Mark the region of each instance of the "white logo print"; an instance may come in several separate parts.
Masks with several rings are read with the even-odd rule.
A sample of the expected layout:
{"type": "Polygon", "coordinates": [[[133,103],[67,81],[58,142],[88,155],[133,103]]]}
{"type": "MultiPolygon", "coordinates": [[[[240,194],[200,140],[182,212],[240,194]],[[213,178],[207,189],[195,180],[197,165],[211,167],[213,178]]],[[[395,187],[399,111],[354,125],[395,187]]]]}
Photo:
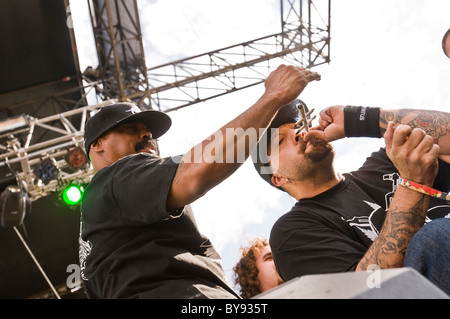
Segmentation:
{"type": "Polygon", "coordinates": [[[80,264],[81,276],[83,280],[88,280],[85,276],[84,271],[86,267],[86,259],[87,257],[90,253],[92,249],[92,243],[89,241],[83,241],[81,237],[82,222],[80,224],[79,247],[79,258],[80,264]]]}
{"type": "Polygon", "coordinates": [[[132,114],[136,114],[141,112],[141,111],[137,106],[133,105],[130,109],[125,111],[126,112],[131,112],[132,114]]]}
{"type": "MultiPolygon", "coordinates": [[[[388,210],[394,195],[398,187],[398,182],[399,174],[397,173],[383,175],[383,181],[391,181],[392,183],[391,190],[385,194],[385,202],[386,206],[384,210],[382,206],[375,203],[364,200],[362,201],[369,206],[371,210],[367,215],[354,216],[353,218],[345,220],[342,216],[341,218],[347,222],[351,227],[355,227],[361,231],[366,236],[373,241],[377,238],[383,222],[385,214],[388,210]]],[[[425,222],[427,223],[433,219],[445,216],[445,217],[450,218],[450,205],[440,205],[429,208],[425,222]]]]}
{"type": "Polygon", "coordinates": [[[84,280],[88,280],[85,276],[84,271],[86,267],[86,258],[90,253],[92,249],[92,245],[90,241],[86,241],[86,242],[82,240],[81,235],[79,238],[79,245],[80,243],[79,250],[79,258],[80,262],[81,276],[84,280]]]}
{"type": "Polygon", "coordinates": [[[204,254],[208,257],[217,262],[221,263],[221,258],[219,254],[215,249],[209,240],[205,240],[200,246],[202,248],[206,248],[204,254]]]}
{"type": "Polygon", "coordinates": [[[345,221],[352,227],[356,227],[367,236],[370,240],[374,241],[378,236],[379,232],[373,223],[372,218],[377,212],[384,212],[381,210],[379,211],[379,209],[383,208],[375,203],[371,203],[367,201],[363,201],[372,208],[372,212],[367,216],[356,216],[351,219],[345,221]]]}

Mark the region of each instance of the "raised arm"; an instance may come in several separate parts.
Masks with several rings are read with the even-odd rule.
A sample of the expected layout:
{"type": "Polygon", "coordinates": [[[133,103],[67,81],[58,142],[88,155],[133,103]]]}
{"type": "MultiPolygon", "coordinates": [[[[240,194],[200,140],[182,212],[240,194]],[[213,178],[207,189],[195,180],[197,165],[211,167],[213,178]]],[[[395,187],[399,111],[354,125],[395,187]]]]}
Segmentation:
{"type": "MultiPolygon", "coordinates": [[[[412,129],[417,128],[422,129],[425,133],[433,138],[435,143],[440,146],[440,155],[450,155],[450,113],[438,111],[426,110],[404,109],[397,109],[387,110],[381,109],[379,122],[380,128],[380,133],[384,134],[387,128],[388,122],[393,121],[395,125],[400,124],[409,125],[412,129]]],[[[447,162],[450,157],[446,156],[445,158],[447,162]]]]}
{"type": "Polygon", "coordinates": [[[320,80],[320,75],[303,68],[281,65],[269,75],[265,82],[265,92],[255,104],[193,148],[183,156],[175,175],[167,201],[167,209],[171,210],[191,203],[202,196],[237,170],[248,157],[266,128],[269,126],[278,109],[296,99],[310,81],[320,80]]]}
{"type": "Polygon", "coordinates": [[[440,147],[440,156],[450,155],[450,113],[430,110],[406,109],[387,109],[368,107],[346,107],[341,105],[328,107],[320,111],[319,125],[313,128],[314,130],[305,135],[305,139],[316,137],[331,141],[347,137],[382,137],[387,127],[387,123],[392,121],[396,127],[399,124],[409,125],[412,128],[419,128],[425,131],[440,147]]]}

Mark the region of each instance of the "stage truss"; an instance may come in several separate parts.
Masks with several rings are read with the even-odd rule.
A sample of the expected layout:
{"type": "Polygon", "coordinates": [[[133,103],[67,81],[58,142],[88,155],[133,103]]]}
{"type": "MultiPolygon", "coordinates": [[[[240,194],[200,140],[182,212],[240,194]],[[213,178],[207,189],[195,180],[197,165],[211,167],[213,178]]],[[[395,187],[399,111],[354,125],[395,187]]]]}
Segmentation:
{"type": "Polygon", "coordinates": [[[88,165],[78,170],[69,167],[66,158],[68,152],[75,147],[83,149],[84,122],[102,106],[117,101],[135,101],[142,110],[153,109],[169,112],[262,83],[268,75],[281,62],[312,68],[330,61],[330,1],[281,0],[281,32],[151,68],[145,66],[141,33],[136,0],[88,0],[99,59],[99,68],[86,70],[81,76],[83,84],[80,88],[84,93],[78,102],[64,98],[65,91],[51,97],[65,104],[68,111],[40,119],[29,116],[21,117],[23,124],[19,128],[9,129],[10,119],[0,123],[0,171],[4,174],[2,184],[15,181],[27,191],[33,201],[59,190],[70,182],[88,183],[93,174],[92,167],[88,165]],[[55,165],[58,172],[57,177],[45,183],[36,174],[36,170],[43,161],[48,161],[55,165]],[[93,92],[101,102],[91,106],[83,106],[93,92]],[[50,138],[42,140],[42,134],[50,138]],[[40,138],[34,138],[38,131],[40,138]]]}

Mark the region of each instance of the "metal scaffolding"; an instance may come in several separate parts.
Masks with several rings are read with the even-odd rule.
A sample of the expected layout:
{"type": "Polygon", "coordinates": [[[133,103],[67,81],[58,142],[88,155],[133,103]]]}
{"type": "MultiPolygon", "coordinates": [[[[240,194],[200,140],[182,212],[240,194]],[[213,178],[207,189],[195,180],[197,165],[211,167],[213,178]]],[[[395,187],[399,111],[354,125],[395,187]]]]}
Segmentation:
{"type": "Polygon", "coordinates": [[[148,83],[138,9],[136,0],[118,0],[114,1],[106,0],[89,0],[89,7],[98,56],[99,65],[96,71],[97,78],[101,79],[103,87],[102,91],[97,92],[102,95],[102,99],[116,98],[121,101],[131,100],[142,106],[143,101],[142,97],[148,89],[148,83]]]}
{"type": "Polygon", "coordinates": [[[281,32],[161,65],[146,69],[136,0],[89,0],[91,15],[100,66],[91,72],[93,80],[100,80],[102,90],[98,92],[102,99],[115,98],[123,101],[128,99],[134,101],[143,109],[155,109],[168,112],[261,83],[281,60],[285,62],[309,68],[330,62],[330,1],[296,0],[280,0],[281,14],[281,32]]]}
{"type": "Polygon", "coordinates": [[[69,183],[88,184],[93,173],[90,163],[79,168],[71,168],[67,155],[75,148],[81,149],[84,155],[83,141],[84,137],[84,125],[87,118],[101,107],[115,102],[117,100],[109,100],[103,103],[92,106],[87,106],[41,119],[34,118],[30,116],[22,116],[0,122],[0,140],[5,143],[0,144],[0,169],[5,173],[3,179],[16,181],[29,195],[32,202],[53,192],[63,190],[69,183]],[[45,141],[35,140],[34,135],[40,130],[48,131],[53,133],[53,138],[45,141]],[[41,168],[47,170],[48,179],[41,177],[38,171],[41,168]],[[51,168],[44,167],[43,163],[48,164],[51,168]]]}
{"type": "Polygon", "coordinates": [[[318,1],[322,6],[319,10],[314,1],[294,0],[289,1],[281,0],[282,31],[278,33],[180,60],[147,69],[150,88],[146,95],[152,97],[149,105],[162,111],[168,112],[229,93],[262,83],[281,60],[288,63],[309,68],[330,62],[330,1],[318,1]]]}
{"type": "MultiPolygon", "coordinates": [[[[90,115],[104,105],[117,101],[134,101],[143,109],[156,109],[169,112],[203,101],[262,83],[281,59],[288,63],[310,68],[330,62],[330,0],[280,0],[281,10],[281,32],[242,43],[146,69],[139,18],[136,0],[88,0],[99,62],[98,69],[89,68],[82,75],[84,85],[75,89],[84,91],[79,102],[62,98],[66,92],[60,92],[59,104],[68,102],[68,111],[40,119],[30,116],[25,117],[25,125],[15,129],[3,129],[0,123],[0,172],[3,176],[3,181],[17,179],[17,184],[24,187],[30,195],[32,201],[57,191],[69,181],[89,182],[93,172],[90,165],[76,171],[69,169],[65,157],[72,147],[83,147],[84,123],[90,115]],[[36,169],[45,159],[53,163],[58,171],[57,178],[44,183],[36,175],[36,169]],[[86,95],[94,90],[103,103],[85,107],[86,95]]],[[[54,93],[52,99],[59,98],[54,93]]]]}

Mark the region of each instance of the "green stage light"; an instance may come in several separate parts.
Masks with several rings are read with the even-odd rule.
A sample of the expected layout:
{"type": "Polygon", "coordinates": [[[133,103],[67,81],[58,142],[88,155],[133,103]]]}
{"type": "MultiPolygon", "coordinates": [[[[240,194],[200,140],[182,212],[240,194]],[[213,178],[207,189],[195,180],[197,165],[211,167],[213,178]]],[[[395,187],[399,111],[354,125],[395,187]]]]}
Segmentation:
{"type": "Polygon", "coordinates": [[[62,194],[62,198],[64,202],[65,203],[72,206],[77,204],[81,201],[84,190],[82,186],[70,184],[64,190],[62,194]]]}

